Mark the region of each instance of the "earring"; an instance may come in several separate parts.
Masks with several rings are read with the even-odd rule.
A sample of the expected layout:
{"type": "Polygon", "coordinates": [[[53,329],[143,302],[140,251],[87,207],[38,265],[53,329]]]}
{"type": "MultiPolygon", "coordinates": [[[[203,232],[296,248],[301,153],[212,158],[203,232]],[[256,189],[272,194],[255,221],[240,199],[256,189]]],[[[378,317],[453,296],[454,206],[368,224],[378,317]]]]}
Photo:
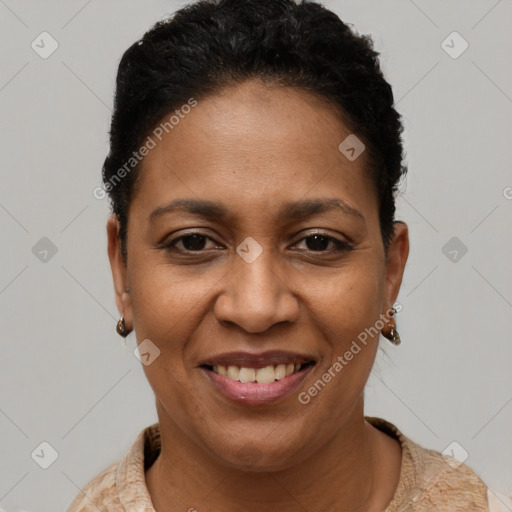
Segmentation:
{"type": "Polygon", "coordinates": [[[390,340],[393,344],[397,346],[401,344],[401,340],[397,330],[393,327],[392,326],[390,330],[391,331],[387,332],[382,331],[383,336],[390,340]]]}
{"type": "Polygon", "coordinates": [[[121,317],[117,323],[116,328],[117,333],[121,336],[125,338],[126,338],[131,331],[126,327],[126,322],[125,324],[124,316],[121,316],[121,317]]]}
{"type": "MultiPolygon", "coordinates": [[[[390,341],[395,345],[397,346],[401,344],[401,339],[394,325],[392,325],[389,331],[381,331],[382,335],[390,341]]],[[[393,306],[391,316],[395,317],[397,313],[397,311],[393,306]]]]}

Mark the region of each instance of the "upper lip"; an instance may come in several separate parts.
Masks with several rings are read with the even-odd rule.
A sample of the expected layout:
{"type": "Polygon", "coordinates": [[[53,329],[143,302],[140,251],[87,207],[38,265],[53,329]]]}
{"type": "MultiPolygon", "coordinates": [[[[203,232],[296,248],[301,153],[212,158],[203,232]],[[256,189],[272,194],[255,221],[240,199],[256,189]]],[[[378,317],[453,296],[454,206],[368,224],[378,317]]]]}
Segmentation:
{"type": "Polygon", "coordinates": [[[262,368],[270,365],[287,364],[303,364],[316,361],[313,357],[309,355],[279,350],[274,350],[259,353],[237,352],[224,353],[210,357],[201,362],[199,366],[213,366],[217,365],[245,367],[250,368],[262,368]]]}

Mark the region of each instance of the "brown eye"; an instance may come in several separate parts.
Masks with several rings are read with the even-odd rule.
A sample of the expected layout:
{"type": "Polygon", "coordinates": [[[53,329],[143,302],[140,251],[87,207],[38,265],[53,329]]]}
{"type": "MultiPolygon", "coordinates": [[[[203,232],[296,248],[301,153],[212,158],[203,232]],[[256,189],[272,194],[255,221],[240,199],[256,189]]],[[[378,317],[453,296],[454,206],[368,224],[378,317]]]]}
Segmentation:
{"type": "Polygon", "coordinates": [[[205,234],[198,232],[191,232],[174,238],[162,243],[160,247],[171,253],[185,255],[189,254],[194,255],[194,253],[205,253],[209,252],[208,249],[219,247],[213,239],[205,234]],[[212,242],[212,247],[207,247],[208,241],[212,242]]]}
{"type": "Polygon", "coordinates": [[[181,240],[182,245],[186,250],[195,251],[199,251],[203,249],[206,243],[206,236],[196,233],[193,234],[184,236],[177,240],[181,240]]]}
{"type": "Polygon", "coordinates": [[[322,251],[326,250],[332,240],[325,236],[321,235],[313,235],[306,238],[306,244],[309,249],[315,251],[322,251]]]}
{"type": "Polygon", "coordinates": [[[300,242],[305,242],[308,252],[322,252],[326,253],[350,250],[351,246],[347,243],[330,236],[320,233],[316,233],[305,237],[298,241],[300,242]],[[330,244],[332,244],[330,249],[329,246],[330,244]]]}

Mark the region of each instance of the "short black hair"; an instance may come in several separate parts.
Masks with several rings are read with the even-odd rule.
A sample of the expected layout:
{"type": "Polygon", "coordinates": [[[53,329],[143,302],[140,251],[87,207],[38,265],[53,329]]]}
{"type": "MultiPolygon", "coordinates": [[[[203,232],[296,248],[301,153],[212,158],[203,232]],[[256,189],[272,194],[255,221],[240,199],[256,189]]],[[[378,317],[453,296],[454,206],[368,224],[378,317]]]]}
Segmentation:
{"type": "Polygon", "coordinates": [[[386,254],[394,232],[395,197],[400,179],[408,170],[402,162],[403,156],[401,116],[395,111],[392,88],[384,78],[371,36],[359,34],[335,14],[317,2],[306,0],[199,0],[185,6],[166,19],[158,22],[127,50],[122,57],[117,72],[115,97],[110,132],[110,150],[103,166],[103,187],[109,194],[112,210],[119,218],[121,249],[125,259],[128,212],[140,166],[134,156],[145,140],[165,116],[181,106],[214,94],[231,85],[257,78],[274,85],[295,87],[321,96],[339,112],[345,124],[365,145],[366,171],[377,189],[381,233],[386,254]]]}

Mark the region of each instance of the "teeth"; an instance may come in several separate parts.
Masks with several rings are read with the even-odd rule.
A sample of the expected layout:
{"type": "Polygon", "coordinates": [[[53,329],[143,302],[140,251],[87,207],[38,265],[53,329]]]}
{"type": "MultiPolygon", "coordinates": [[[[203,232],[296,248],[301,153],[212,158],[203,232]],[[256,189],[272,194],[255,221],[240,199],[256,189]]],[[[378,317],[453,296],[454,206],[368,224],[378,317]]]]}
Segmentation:
{"type": "Polygon", "coordinates": [[[239,378],[238,380],[243,383],[255,382],[255,376],[256,378],[255,372],[256,374],[255,369],[242,367],[239,372],[239,378]]]}
{"type": "Polygon", "coordinates": [[[301,368],[301,364],[295,364],[291,363],[287,364],[270,365],[263,368],[254,369],[254,368],[231,366],[217,365],[213,366],[213,371],[232,380],[239,381],[243,383],[251,383],[256,382],[262,384],[266,384],[274,382],[276,380],[280,380],[296,372],[301,368]]]}
{"type": "MultiPolygon", "coordinates": [[[[240,368],[235,366],[228,366],[227,371],[227,377],[231,379],[232,380],[239,380],[239,378],[240,368]]],[[[214,367],[214,370],[217,371],[216,368],[218,368],[219,367],[214,367]]]]}
{"type": "Polygon", "coordinates": [[[284,364],[280,364],[275,367],[275,378],[276,380],[280,380],[286,376],[286,365],[284,364]]]}
{"type": "Polygon", "coordinates": [[[274,382],[275,378],[275,371],[274,366],[266,366],[268,367],[261,368],[256,371],[256,381],[259,383],[269,383],[274,382]]]}

